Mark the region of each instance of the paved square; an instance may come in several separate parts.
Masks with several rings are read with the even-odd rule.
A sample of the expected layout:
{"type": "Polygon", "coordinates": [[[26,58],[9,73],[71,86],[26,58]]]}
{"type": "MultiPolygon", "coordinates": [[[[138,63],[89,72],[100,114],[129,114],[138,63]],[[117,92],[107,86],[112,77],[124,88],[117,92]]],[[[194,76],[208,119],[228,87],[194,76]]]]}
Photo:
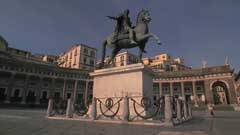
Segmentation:
{"type": "Polygon", "coordinates": [[[14,110],[0,109],[0,135],[193,135],[204,135],[208,134],[215,135],[239,135],[240,129],[239,127],[240,123],[240,113],[231,111],[225,112],[216,112],[216,118],[210,118],[203,112],[194,112],[194,119],[179,126],[171,127],[144,126],[135,125],[119,124],[94,123],[90,122],[71,121],[57,120],[50,120],[45,118],[45,110],[14,110]]]}

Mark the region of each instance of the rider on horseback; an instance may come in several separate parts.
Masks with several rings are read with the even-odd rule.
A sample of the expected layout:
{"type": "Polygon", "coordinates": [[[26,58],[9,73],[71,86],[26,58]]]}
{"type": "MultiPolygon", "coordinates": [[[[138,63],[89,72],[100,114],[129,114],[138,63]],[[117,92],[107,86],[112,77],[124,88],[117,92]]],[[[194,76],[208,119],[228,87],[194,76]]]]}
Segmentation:
{"type": "Polygon", "coordinates": [[[116,25],[113,38],[112,43],[116,43],[116,42],[118,39],[119,34],[122,34],[129,33],[129,37],[131,44],[137,44],[135,40],[134,42],[133,30],[131,26],[131,22],[129,16],[128,17],[129,13],[129,11],[127,8],[125,11],[116,17],[106,16],[109,18],[117,21],[117,25],[116,25]]]}

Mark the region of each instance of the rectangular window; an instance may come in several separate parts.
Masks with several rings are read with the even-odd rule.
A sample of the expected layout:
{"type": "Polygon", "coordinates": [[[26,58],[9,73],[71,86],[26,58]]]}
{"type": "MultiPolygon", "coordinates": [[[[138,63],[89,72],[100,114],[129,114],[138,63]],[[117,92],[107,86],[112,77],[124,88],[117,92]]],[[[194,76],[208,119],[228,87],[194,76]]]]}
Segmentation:
{"type": "Polygon", "coordinates": [[[77,56],[77,52],[78,53],[76,48],[74,55],[77,56]]]}
{"type": "Polygon", "coordinates": [[[76,65],[76,57],[74,57],[74,61],[73,65],[76,65]]]}
{"type": "Polygon", "coordinates": [[[67,93],[67,99],[71,98],[71,93],[67,93]]]}
{"type": "Polygon", "coordinates": [[[88,63],[87,62],[87,60],[84,56],[84,64],[88,63]]]}
{"type": "Polygon", "coordinates": [[[15,97],[15,98],[20,96],[20,90],[19,89],[15,89],[13,97],[15,97]]]}
{"type": "Polygon", "coordinates": [[[42,94],[42,99],[45,99],[46,101],[47,97],[47,91],[43,91],[42,94]]]}
{"type": "Polygon", "coordinates": [[[91,95],[90,93],[89,95],[88,99],[89,97],[88,101],[91,102],[93,97],[92,93],[91,95]]]}
{"type": "Polygon", "coordinates": [[[0,101],[3,100],[4,100],[5,96],[6,88],[0,88],[0,101]]]}
{"type": "Polygon", "coordinates": [[[88,49],[86,48],[84,48],[84,54],[88,54],[88,49]]]}
{"type": "Polygon", "coordinates": [[[83,99],[83,94],[78,94],[77,97],[76,101],[77,100],[78,101],[82,101],[83,99]]]}
{"type": "Polygon", "coordinates": [[[90,61],[90,65],[94,65],[94,60],[91,59],[90,61]]]}
{"type": "Polygon", "coordinates": [[[159,83],[153,83],[153,91],[159,91],[159,83]]]}
{"type": "Polygon", "coordinates": [[[121,56],[120,59],[122,61],[124,61],[124,56],[121,56]]]}
{"type": "Polygon", "coordinates": [[[95,52],[93,51],[91,51],[90,54],[93,58],[95,56],[95,52]]]}
{"type": "Polygon", "coordinates": [[[55,92],[54,94],[54,98],[60,98],[60,92],[55,92]]]}

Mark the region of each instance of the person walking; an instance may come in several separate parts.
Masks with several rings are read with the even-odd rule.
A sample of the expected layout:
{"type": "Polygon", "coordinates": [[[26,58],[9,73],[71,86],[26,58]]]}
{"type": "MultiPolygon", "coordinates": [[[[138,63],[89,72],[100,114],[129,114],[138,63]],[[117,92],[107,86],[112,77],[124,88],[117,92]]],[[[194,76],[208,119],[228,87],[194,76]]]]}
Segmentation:
{"type": "Polygon", "coordinates": [[[214,111],[213,105],[212,104],[208,104],[208,110],[212,118],[213,117],[215,116],[214,111]]]}

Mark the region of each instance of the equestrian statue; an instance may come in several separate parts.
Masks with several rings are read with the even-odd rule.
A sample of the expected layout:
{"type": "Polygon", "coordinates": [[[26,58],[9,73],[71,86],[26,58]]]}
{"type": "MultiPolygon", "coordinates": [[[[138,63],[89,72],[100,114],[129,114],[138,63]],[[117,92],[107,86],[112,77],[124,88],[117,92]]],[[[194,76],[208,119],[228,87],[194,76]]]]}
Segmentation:
{"type": "Polygon", "coordinates": [[[109,36],[103,41],[102,47],[102,56],[100,68],[104,68],[104,63],[106,51],[106,47],[107,47],[111,48],[112,52],[111,53],[110,59],[108,59],[107,64],[113,63],[113,60],[117,54],[121,49],[126,49],[130,48],[139,47],[139,59],[142,63],[142,53],[146,53],[145,48],[145,46],[149,38],[152,37],[156,40],[157,44],[161,44],[159,37],[158,37],[154,34],[149,32],[148,24],[151,20],[150,16],[149,11],[145,10],[141,10],[138,14],[137,18],[136,25],[137,26],[133,27],[129,16],[129,10],[127,9],[122,13],[121,13],[117,16],[116,17],[108,16],[107,17],[116,21],[116,26],[114,32],[114,33],[109,36]]]}

